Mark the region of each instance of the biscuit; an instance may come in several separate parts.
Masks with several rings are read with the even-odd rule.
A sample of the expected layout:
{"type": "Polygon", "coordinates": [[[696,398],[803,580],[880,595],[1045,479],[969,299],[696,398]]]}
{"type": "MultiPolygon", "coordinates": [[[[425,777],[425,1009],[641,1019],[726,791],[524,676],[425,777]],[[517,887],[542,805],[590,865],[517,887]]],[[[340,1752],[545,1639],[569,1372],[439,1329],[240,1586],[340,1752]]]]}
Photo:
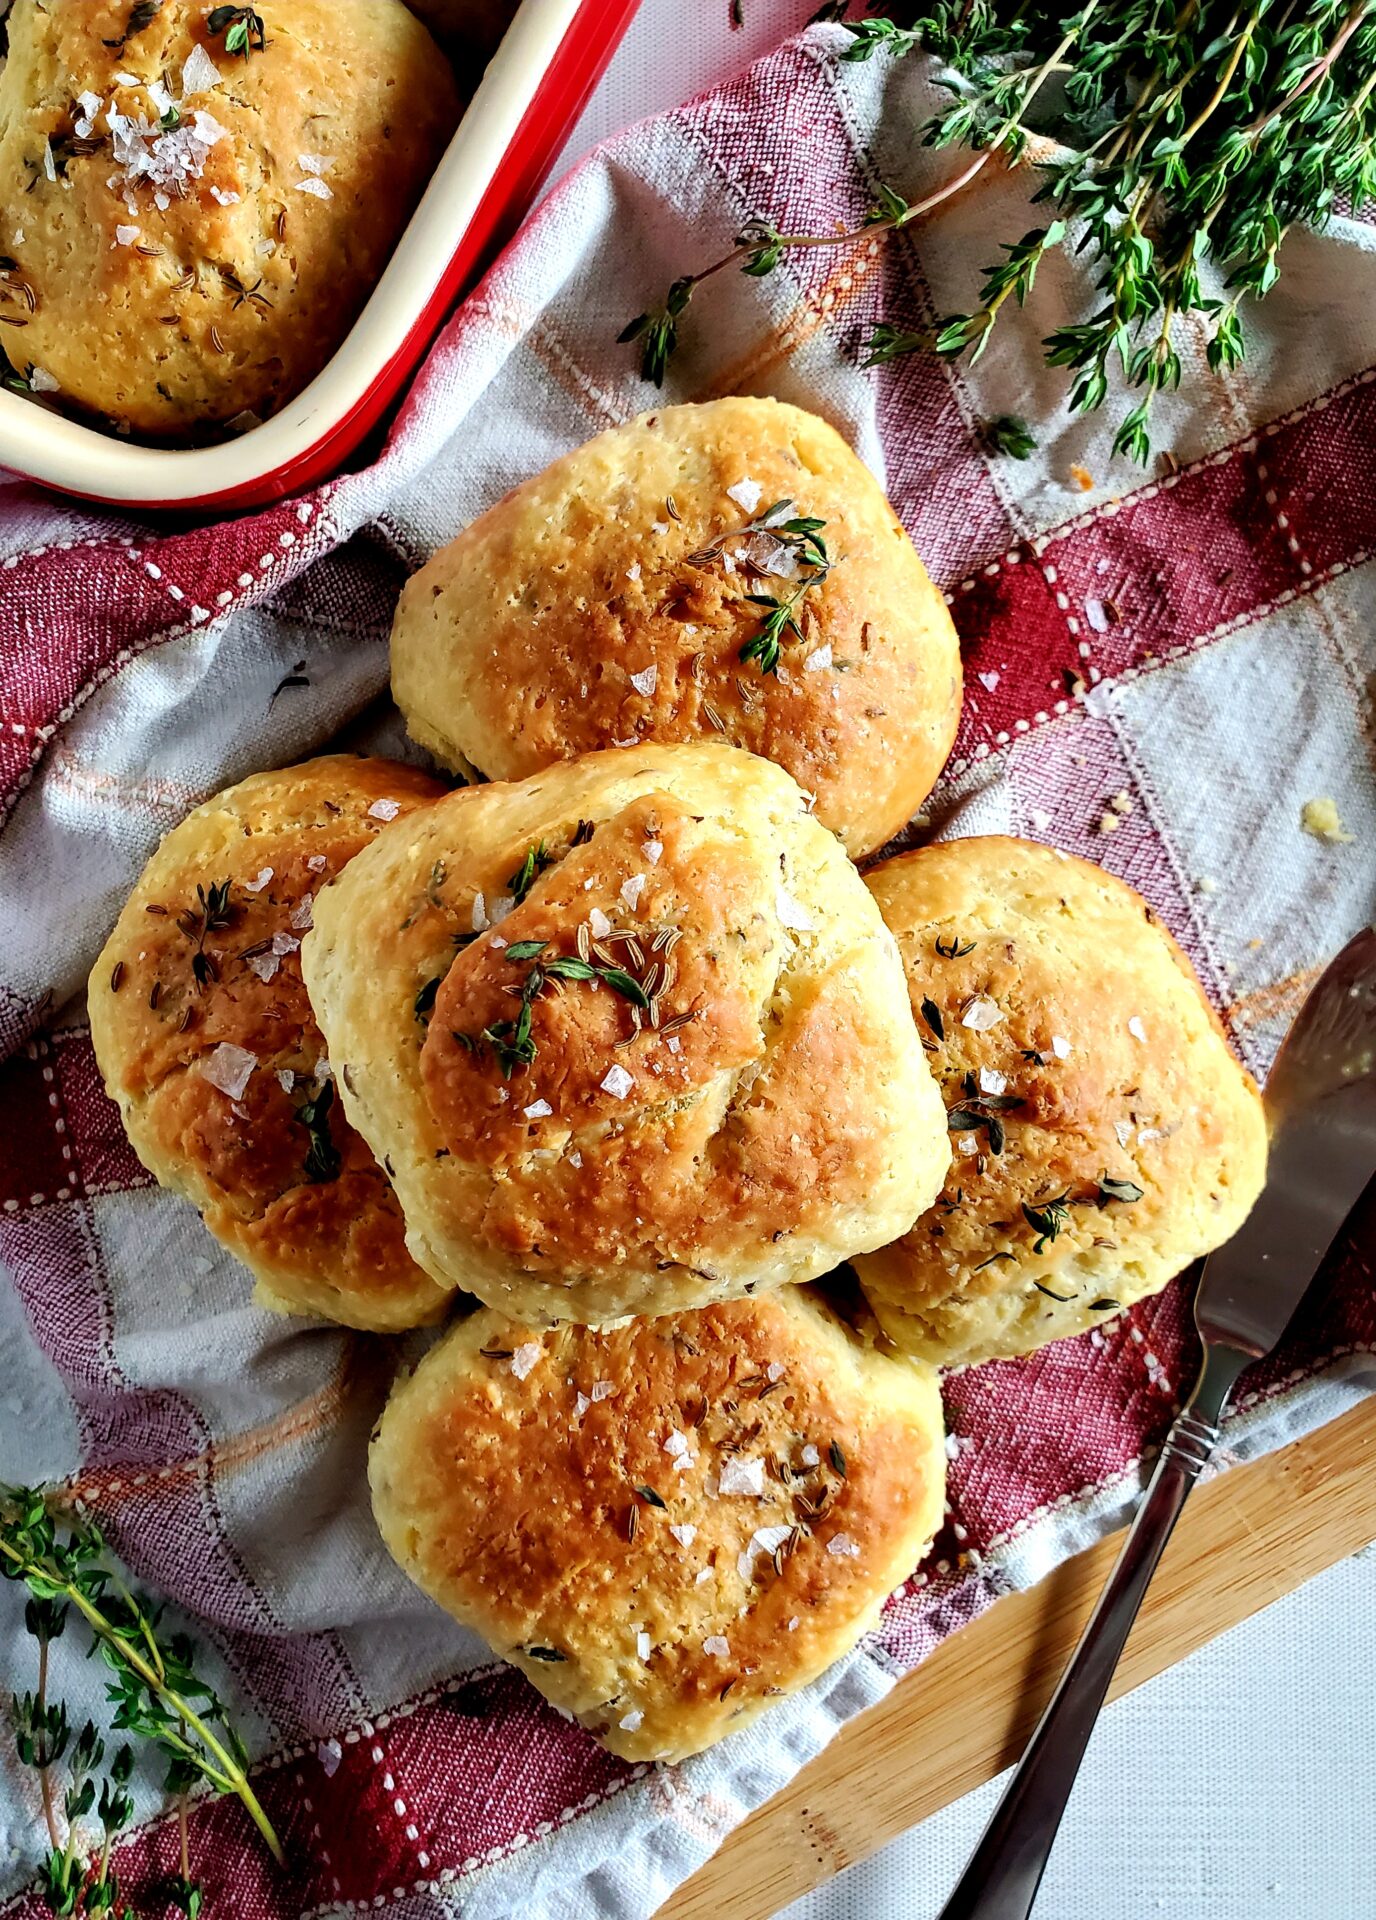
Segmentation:
{"type": "Polygon", "coordinates": [[[903,1349],[944,1367],[1027,1353],[1052,1340],[1102,1323],[1235,1234],[1265,1182],[1266,1130],[1258,1089],[1232,1054],[1186,958],[1145,902],[1120,880],[1084,861],[1038,844],[990,836],[936,845],[879,865],[867,879],[903,955],[913,1007],[947,1110],[954,1154],[942,1197],[900,1241],[855,1262],[861,1285],[888,1336],[903,1349]]]}
{"type": "Polygon", "coordinates": [[[320,896],[302,967],[351,1121],[388,1166],[406,1216],[410,1251],[441,1285],[463,1289],[534,1324],[669,1311],[817,1275],[905,1230],[938,1192],[949,1154],[943,1115],[913,1026],[897,950],[860,878],[785,773],[723,744],[593,754],[518,783],[473,787],[390,829],[320,896]]]}
{"type": "Polygon", "coordinates": [[[677,1760],[704,1748],[837,1661],[875,1621],[886,1597],[919,1563],[942,1519],[945,1461],[940,1397],[930,1369],[865,1348],[806,1288],[598,1331],[575,1328],[536,1333],[483,1311],[455,1328],[393,1393],[370,1451],[373,1512],[391,1554],[418,1585],[525,1673],[542,1694],[627,1760],[677,1760]]]}
{"type": "Polygon", "coordinates": [[[279,1310],[320,1314],[353,1327],[387,1330],[435,1318],[447,1298],[407,1255],[400,1207],[382,1170],[343,1115],[301,978],[299,950],[317,892],[392,818],[411,813],[443,791],[436,782],[406,766],[339,755],[253,776],[197,808],[165,837],[145,869],[93,970],[87,995],[96,1059],[138,1157],[160,1183],[192,1201],[210,1229],[257,1277],[256,1300],[279,1310]]]}
{"type": "Polygon", "coordinates": [[[951,617],[875,479],[832,427],[797,408],[766,399],[736,397],[655,410],[567,454],[485,513],[415,574],[402,593],[392,634],[392,689],[413,736],[447,765],[510,780],[589,750],[648,740],[674,743],[719,735],[784,767],[815,799],[815,812],[857,858],[880,845],[908,820],[933,786],[953,742],[962,690],[958,644],[951,617]],[[832,570],[801,593],[811,573],[803,536],[742,532],[778,505],[784,522],[814,521],[832,570]],[[775,672],[750,652],[773,614],[761,596],[784,606],[796,596],[796,627],[783,631],[775,672]]]}
{"type": "Polygon", "coordinates": [[[226,45],[247,12],[167,0],[154,8],[121,0],[17,0],[8,18],[9,56],[0,85],[0,246],[8,258],[0,284],[0,345],[29,382],[146,437],[197,437],[208,424],[245,426],[273,412],[311,381],[347,333],[388,259],[458,118],[458,99],[446,61],[423,26],[396,0],[276,0],[263,16],[265,44],[226,45]]]}

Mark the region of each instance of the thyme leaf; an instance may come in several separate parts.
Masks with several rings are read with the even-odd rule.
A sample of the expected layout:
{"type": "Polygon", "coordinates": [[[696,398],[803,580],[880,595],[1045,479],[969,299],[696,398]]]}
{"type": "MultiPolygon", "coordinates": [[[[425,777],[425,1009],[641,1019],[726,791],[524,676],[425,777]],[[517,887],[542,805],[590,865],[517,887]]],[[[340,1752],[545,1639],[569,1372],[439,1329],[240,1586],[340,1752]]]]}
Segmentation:
{"type": "Polygon", "coordinates": [[[1038,1207],[1033,1207],[1024,1202],[1021,1209],[1025,1219],[1037,1234],[1033,1249],[1036,1254],[1042,1253],[1047,1245],[1056,1239],[1067,1224],[1069,1217],[1068,1194],[1063,1194],[1057,1198],[1043,1202],[1038,1207]]]}
{"type": "Polygon", "coordinates": [[[1125,1203],[1134,1203],[1144,1198],[1144,1189],[1133,1181],[1110,1178],[1105,1171],[1097,1183],[1098,1196],[1101,1204],[1113,1201],[1125,1203]]]}
{"type": "Polygon", "coordinates": [[[507,881],[515,902],[519,905],[524,900],[541,873],[553,863],[555,857],[547,851],[546,843],[542,840],[537,844],[532,844],[528,849],[521,864],[507,881]]]}
{"type": "Polygon", "coordinates": [[[266,45],[264,20],[252,7],[245,5],[220,5],[211,10],[207,18],[207,28],[212,36],[223,35],[224,50],[230,54],[240,54],[246,61],[253,50],[262,51],[266,45]]]}
{"type": "Polygon", "coordinates": [[[312,1183],[325,1184],[338,1179],[342,1164],[341,1157],[332,1140],[329,1118],[335,1095],[333,1082],[326,1079],[312,1099],[296,1109],[296,1118],[308,1131],[309,1145],[304,1164],[305,1175],[312,1183]]]}

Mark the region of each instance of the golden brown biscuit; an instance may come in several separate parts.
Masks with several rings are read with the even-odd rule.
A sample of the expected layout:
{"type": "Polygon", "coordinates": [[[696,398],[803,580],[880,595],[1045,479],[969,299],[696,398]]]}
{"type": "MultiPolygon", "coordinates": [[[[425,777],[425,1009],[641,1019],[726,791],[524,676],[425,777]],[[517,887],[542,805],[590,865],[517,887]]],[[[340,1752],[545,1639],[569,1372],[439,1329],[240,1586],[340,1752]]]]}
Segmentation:
{"type": "Polygon", "coordinates": [[[338,755],[250,778],[199,807],[165,837],[141,877],[94,968],[87,993],[97,1061],[139,1158],[161,1184],[193,1201],[209,1229],[256,1275],[258,1302],[281,1310],[318,1313],[350,1326],[388,1331],[435,1318],[446,1298],[407,1255],[400,1208],[381,1169],[343,1115],[301,978],[299,952],[317,892],[392,818],[411,813],[444,790],[409,766],[338,755]]]}
{"type": "Polygon", "coordinates": [[[916,1568],[941,1521],[945,1468],[941,1404],[933,1374],[916,1363],[874,1353],[803,1288],[676,1317],[538,1335],[487,1311],[459,1325],[392,1394],[369,1456],[375,1517],[389,1549],[409,1576],[617,1754],[631,1760],[680,1759],[752,1720],[773,1698],[802,1686],[850,1649],[876,1619],[887,1595],[916,1568]]]}
{"type": "Polygon", "coordinates": [[[392,1172],[415,1258],[437,1279],[538,1324],[677,1309],[817,1275],[906,1229],[937,1192],[949,1156],[942,1112],[909,1013],[899,955],[869,895],[834,838],[804,811],[804,796],[781,770],[722,744],[594,754],[515,784],[470,788],[390,830],[320,896],[302,967],[351,1119],[392,1172]]]}
{"type": "Polygon", "coordinates": [[[184,435],[245,413],[264,418],[307,384],[342,340],[377,280],[458,118],[457,96],[447,64],[429,35],[398,0],[275,0],[260,13],[167,0],[155,7],[117,0],[18,0],[9,16],[9,59],[0,82],[0,249],[11,263],[0,281],[0,343],[18,370],[40,369],[36,384],[149,436],[184,435]],[[246,51],[235,36],[252,31],[246,51]]]}
{"type": "Polygon", "coordinates": [[[1255,1084],[1235,1059],[1183,953],[1136,892],[1095,866],[1041,845],[991,836],[938,845],[883,863],[867,878],[902,951],[915,1015],[948,1111],[954,1154],[943,1195],[898,1243],[855,1262],[862,1286],[888,1335],[904,1350],[945,1366],[1020,1354],[1096,1324],[1161,1287],[1191,1261],[1231,1237],[1264,1184],[1265,1120],[1255,1084]]]}
{"type": "Polygon", "coordinates": [[[962,687],[958,643],[950,615],[874,478],[831,426],[793,406],[741,397],[661,409],[589,442],[507,496],[432,558],[404,588],[392,634],[392,688],[413,736],[447,764],[510,780],[592,749],[642,740],[687,741],[718,734],[783,766],[816,800],[815,812],[856,858],[880,845],[907,821],[934,784],[954,739],[962,687]],[[832,568],[823,580],[799,592],[817,570],[805,556],[807,536],[741,532],[784,501],[787,521],[816,520],[832,568]],[[785,606],[795,595],[798,629],[784,633],[775,673],[759,658],[743,658],[772,616],[761,595],[785,606]]]}

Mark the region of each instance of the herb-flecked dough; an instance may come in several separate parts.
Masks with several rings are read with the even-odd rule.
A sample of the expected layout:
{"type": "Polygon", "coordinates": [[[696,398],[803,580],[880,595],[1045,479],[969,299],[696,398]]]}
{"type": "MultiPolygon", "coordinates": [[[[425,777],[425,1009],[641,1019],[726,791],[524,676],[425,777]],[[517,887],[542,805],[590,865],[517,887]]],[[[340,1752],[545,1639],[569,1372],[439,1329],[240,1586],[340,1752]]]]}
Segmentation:
{"type": "Polygon", "coordinates": [[[438,1282],[540,1323],[664,1312],[816,1276],[907,1229],[938,1191],[950,1149],[908,1006],[897,950],[857,872],[780,769],[720,743],[592,754],[516,783],[467,788],[389,829],[322,894],[301,957],[349,1118],[392,1170],[414,1256],[438,1282]]]}
{"type": "Polygon", "coordinates": [[[831,425],[797,408],[767,398],[737,397],[660,409],[596,437],[514,490],[438,552],[406,585],[392,631],[392,689],[413,736],[447,765],[512,780],[585,752],[617,745],[722,738],[783,766],[815,800],[815,813],[857,858],[879,846],[908,821],[932,788],[955,738],[962,684],[957,636],[948,610],[874,477],[831,425]]]}
{"type": "Polygon", "coordinates": [[[867,880],[902,954],[914,1011],[947,1112],[953,1154],[943,1193],[907,1234],[855,1262],[862,1286],[886,1333],[903,1349],[945,1367],[1017,1355],[1110,1320],[1237,1232],[1265,1183],[1266,1127],[1257,1086],[1236,1059],[1185,955],[1139,894],[1097,866],[1041,844],[991,835],[938,844],[879,864],[867,880]]]}
{"type": "Polygon", "coordinates": [[[747,1724],[777,1697],[804,1685],[850,1649],[922,1558],[941,1521],[946,1465],[940,1397],[932,1371],[866,1347],[807,1287],[598,1331],[567,1326],[541,1335],[488,1311],[466,1319],[394,1390],[369,1458],[374,1512],[389,1550],[413,1580],[614,1752],[630,1760],[680,1759],[747,1724]]]}
{"type": "Polygon", "coordinates": [[[198,1206],[210,1231],[256,1275],[258,1302],[282,1311],[319,1314],[361,1329],[392,1330],[435,1318],[447,1299],[406,1253],[401,1211],[383,1170],[345,1117],[329,1060],[300,975],[300,950],[319,890],[391,820],[413,811],[443,791],[428,775],[388,761],[333,755],[251,777],[195,809],[166,836],[148,863],[93,969],[87,989],[92,1039],[104,1081],[138,1157],[160,1183],[198,1206]]]}
{"type": "Polygon", "coordinates": [[[170,0],[131,7],[131,0],[17,0],[8,20],[9,58],[0,82],[0,252],[9,262],[0,278],[0,346],[33,387],[101,415],[138,436],[181,438],[272,414],[323,368],[370,294],[458,119],[458,97],[445,57],[400,0],[274,0],[263,12],[170,0]]]}

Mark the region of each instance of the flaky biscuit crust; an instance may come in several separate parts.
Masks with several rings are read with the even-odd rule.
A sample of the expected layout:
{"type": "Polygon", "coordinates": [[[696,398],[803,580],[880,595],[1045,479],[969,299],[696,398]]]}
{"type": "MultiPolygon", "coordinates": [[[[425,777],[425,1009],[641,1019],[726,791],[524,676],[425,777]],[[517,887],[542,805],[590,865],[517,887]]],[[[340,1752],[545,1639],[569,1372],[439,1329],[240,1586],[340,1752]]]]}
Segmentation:
{"type": "Polygon", "coordinates": [[[393,692],[413,735],[447,764],[508,780],[612,743],[692,740],[717,735],[781,765],[816,799],[816,813],[857,858],[880,845],[910,818],[937,779],[954,738],[962,687],[958,643],[949,613],[873,476],[829,424],[768,398],[734,397],[661,409],[599,436],[512,492],[431,559],[402,592],[392,637],[393,692]],[[776,676],[739,656],[767,612],[749,596],[788,597],[798,582],[759,571],[777,547],[770,537],[731,538],[713,558],[702,551],[786,498],[794,515],[821,519],[833,570],[797,604],[802,636],[786,636],[776,676]]]}
{"type": "Polygon", "coordinates": [[[1266,1131],[1258,1089],[1234,1056],[1185,956],[1140,895],[1092,864],[1039,844],[983,836],[933,846],[875,867],[868,882],[900,946],[929,1062],[953,1121],[953,1161],[940,1199],[898,1243],[855,1262],[862,1285],[887,1334],[902,1348],[944,1367],[1021,1354],[1109,1319],[1118,1309],[1159,1290],[1190,1262],[1230,1238],[1244,1220],[1265,1181],[1266,1131]]]}
{"type": "Polygon", "coordinates": [[[385,816],[407,814],[444,791],[432,778],[396,763],[337,755],[249,778],[196,809],[165,837],[139,880],[92,972],[87,997],[96,1058],[137,1155],[159,1183],[193,1201],[210,1229],[257,1277],[259,1302],[281,1310],[321,1314],[351,1326],[388,1331],[435,1318],[447,1298],[407,1254],[400,1208],[382,1169],[346,1120],[328,1079],[324,1045],[301,982],[299,949],[318,890],[382,829],[385,816]],[[312,1154],[311,1105],[319,1143],[312,1154]]]}
{"type": "Polygon", "coordinates": [[[18,0],[9,16],[9,57],[0,85],[0,250],[14,263],[0,288],[0,344],[21,373],[35,364],[56,381],[62,396],[149,437],[184,436],[247,412],[264,418],[309,383],[344,337],[380,274],[459,116],[450,68],[425,29],[397,0],[277,0],[264,12],[267,46],[246,58],[224,51],[224,34],[210,35],[207,7],[167,0],[132,34],[130,0],[18,0]],[[201,155],[202,169],[160,207],[147,177],[132,182],[117,159],[109,110],[168,139],[185,139],[202,112],[222,134],[201,155]],[[182,71],[195,48],[212,62],[221,84],[184,91],[182,71]],[[166,133],[148,83],[170,87],[180,122],[166,133]],[[79,104],[83,92],[99,97],[89,119],[79,104]]]}
{"type": "Polygon", "coordinates": [[[948,1154],[940,1107],[914,1030],[896,950],[868,894],[833,837],[808,816],[798,787],[775,767],[720,744],[593,754],[520,783],[465,789],[390,831],[319,898],[302,965],[351,1119],[393,1173],[415,1257],[437,1280],[538,1323],[669,1311],[817,1275],[905,1230],[938,1190],[948,1154]]]}
{"type": "Polygon", "coordinates": [[[386,1544],[408,1575],[616,1753],[630,1760],[681,1759],[747,1723],[776,1697],[806,1683],[846,1652],[875,1620],[887,1595],[917,1567],[941,1520],[945,1465],[940,1397],[930,1370],[868,1350],[803,1288],[658,1320],[536,1334],[486,1311],[457,1327],[392,1394],[369,1458],[374,1510],[386,1544]]]}

